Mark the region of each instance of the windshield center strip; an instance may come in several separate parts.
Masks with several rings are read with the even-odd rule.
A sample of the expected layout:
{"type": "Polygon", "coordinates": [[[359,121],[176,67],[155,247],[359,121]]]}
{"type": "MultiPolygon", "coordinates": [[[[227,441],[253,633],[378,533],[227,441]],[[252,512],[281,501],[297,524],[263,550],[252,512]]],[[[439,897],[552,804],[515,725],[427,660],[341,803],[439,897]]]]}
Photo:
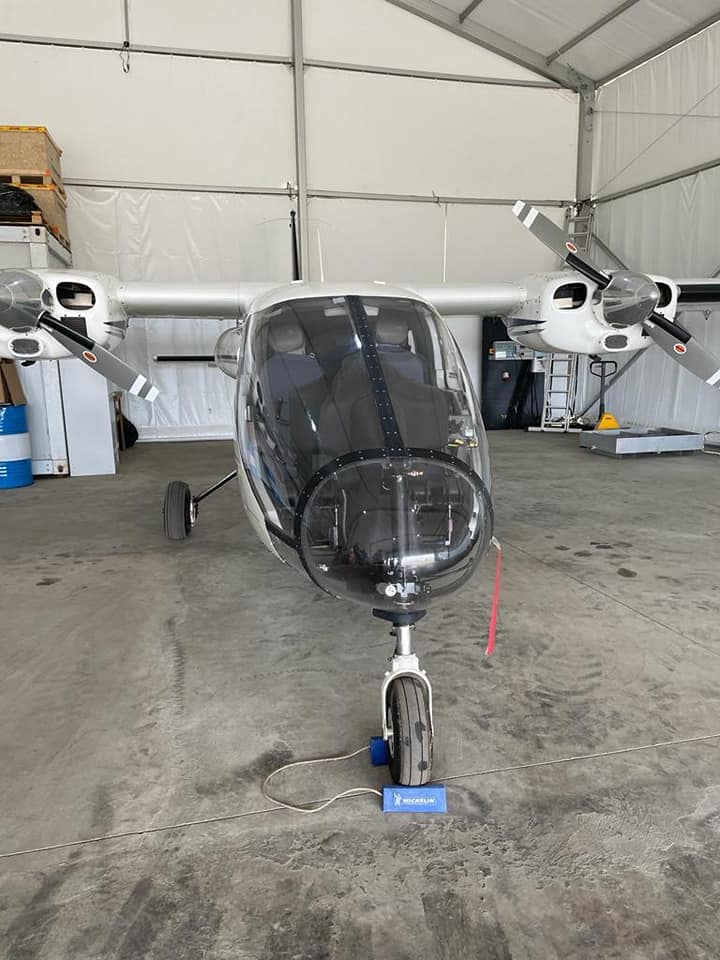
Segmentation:
{"type": "Polygon", "coordinates": [[[350,315],[355,332],[360,342],[362,354],[364,359],[377,409],[385,447],[389,454],[405,456],[406,452],[400,432],[375,341],[361,297],[357,296],[347,296],[347,301],[350,315]]]}

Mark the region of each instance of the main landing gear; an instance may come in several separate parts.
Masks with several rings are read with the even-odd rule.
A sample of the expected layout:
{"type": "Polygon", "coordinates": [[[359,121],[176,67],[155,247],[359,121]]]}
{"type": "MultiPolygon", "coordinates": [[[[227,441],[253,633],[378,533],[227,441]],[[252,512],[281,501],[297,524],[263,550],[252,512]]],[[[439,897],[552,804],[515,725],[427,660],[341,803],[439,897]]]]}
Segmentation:
{"type": "Polygon", "coordinates": [[[386,672],[381,689],[381,701],[383,736],[387,744],[390,774],[395,783],[410,786],[421,786],[431,779],[433,744],[432,707],[432,689],[425,672],[420,669],[418,657],[412,652],[412,632],[415,624],[426,613],[403,614],[374,610],[373,615],[394,624],[390,635],[395,637],[395,651],[390,661],[390,670],[386,672]]]}
{"type": "Polygon", "coordinates": [[[229,482],[237,476],[237,470],[234,470],[219,481],[196,496],[192,495],[189,485],[183,481],[171,481],[166,490],[163,506],[163,529],[167,538],[173,540],[180,540],[188,537],[197,519],[199,503],[229,482]]]}

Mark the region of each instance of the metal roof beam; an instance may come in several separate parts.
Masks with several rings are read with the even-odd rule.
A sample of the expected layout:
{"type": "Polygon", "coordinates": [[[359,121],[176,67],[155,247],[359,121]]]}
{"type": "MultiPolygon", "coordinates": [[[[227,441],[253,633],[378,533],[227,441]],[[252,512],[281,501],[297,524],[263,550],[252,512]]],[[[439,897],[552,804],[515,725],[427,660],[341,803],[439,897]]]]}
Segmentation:
{"type": "Polygon", "coordinates": [[[432,71],[345,63],[341,62],[316,60],[305,58],[304,63],[306,67],[389,76],[405,78],[438,80],[446,82],[467,83],[486,85],[527,87],[545,89],[557,89],[557,84],[540,78],[536,79],[505,79],[498,77],[487,77],[472,75],[443,73],[432,71]]]}
{"type": "Polygon", "coordinates": [[[562,87],[576,91],[593,88],[593,81],[569,67],[559,64],[547,64],[545,56],[496,32],[473,21],[461,22],[457,14],[433,0],[386,0],[391,4],[451,32],[457,36],[476,44],[529,70],[554,81],[562,87]]]}
{"type": "Polygon", "coordinates": [[[606,244],[598,236],[593,230],[590,235],[592,240],[602,252],[616,262],[619,267],[624,270],[629,270],[628,265],[606,244]]]}
{"type": "Polygon", "coordinates": [[[720,167],[720,158],[716,158],[692,166],[683,170],[660,177],[616,192],[611,194],[601,195],[593,198],[593,202],[597,204],[605,203],[620,199],[655,188],[710,170],[720,167]]]}
{"type": "Polygon", "coordinates": [[[720,21],[720,10],[703,21],[696,24],[680,34],[676,35],[634,60],[620,66],[607,75],[596,81],[598,88],[616,79],[620,76],[637,68],[668,51],[674,47],[707,29],[720,21]]]}
{"type": "Polygon", "coordinates": [[[636,4],[640,0],[625,0],[620,5],[593,23],[580,33],[563,44],[552,54],[545,60],[548,64],[552,63],[570,49],[576,46],[636,4]]]}
{"type": "Polygon", "coordinates": [[[460,13],[459,18],[461,24],[466,18],[470,16],[475,9],[484,1],[482,0],[472,0],[464,10],[460,13]]]}

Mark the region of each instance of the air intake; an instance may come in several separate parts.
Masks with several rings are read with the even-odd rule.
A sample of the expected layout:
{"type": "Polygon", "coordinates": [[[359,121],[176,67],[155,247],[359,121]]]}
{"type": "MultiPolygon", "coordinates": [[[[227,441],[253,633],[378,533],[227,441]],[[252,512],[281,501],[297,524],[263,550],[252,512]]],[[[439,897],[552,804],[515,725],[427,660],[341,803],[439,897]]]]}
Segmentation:
{"type": "Polygon", "coordinates": [[[42,345],[37,339],[28,337],[16,338],[10,341],[10,348],[14,355],[18,357],[31,357],[38,356],[42,351],[42,345]]]}

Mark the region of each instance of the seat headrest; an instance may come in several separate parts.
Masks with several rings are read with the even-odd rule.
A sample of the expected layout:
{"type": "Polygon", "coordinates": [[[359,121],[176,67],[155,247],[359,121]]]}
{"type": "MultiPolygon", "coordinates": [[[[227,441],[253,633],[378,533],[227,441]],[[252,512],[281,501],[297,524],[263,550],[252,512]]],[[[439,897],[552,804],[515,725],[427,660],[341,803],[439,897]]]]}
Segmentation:
{"type": "Polygon", "coordinates": [[[398,346],[407,344],[409,327],[407,321],[401,316],[397,314],[381,312],[378,317],[376,328],[376,339],[378,344],[398,346]]]}
{"type": "Polygon", "coordinates": [[[299,350],[305,346],[305,336],[297,320],[293,318],[285,318],[271,321],[269,335],[269,342],[273,351],[277,353],[287,353],[299,350]]]}

